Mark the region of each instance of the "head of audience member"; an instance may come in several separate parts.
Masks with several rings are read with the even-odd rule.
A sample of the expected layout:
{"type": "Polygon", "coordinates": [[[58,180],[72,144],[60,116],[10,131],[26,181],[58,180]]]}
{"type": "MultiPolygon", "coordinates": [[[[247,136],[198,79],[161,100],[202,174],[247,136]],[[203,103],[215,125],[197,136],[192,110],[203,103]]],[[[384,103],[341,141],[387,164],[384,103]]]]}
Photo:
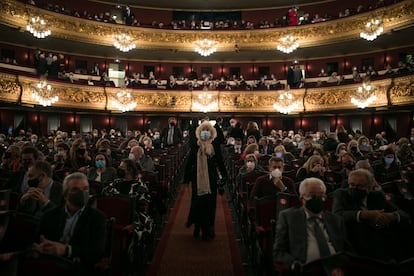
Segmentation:
{"type": "Polygon", "coordinates": [[[259,148],[258,144],[254,143],[252,144],[247,145],[243,152],[243,155],[246,156],[248,154],[255,154],[258,159],[260,157],[259,148]]]}
{"type": "Polygon", "coordinates": [[[239,138],[235,138],[235,143],[234,148],[236,153],[241,153],[242,144],[242,140],[239,138]]]}
{"type": "Polygon", "coordinates": [[[339,143],[337,146],[335,153],[337,157],[338,156],[339,158],[339,156],[347,151],[347,147],[345,143],[339,143]]]}
{"type": "Polygon", "coordinates": [[[135,146],[131,148],[128,158],[134,162],[138,162],[144,155],[145,154],[144,149],[140,146],[135,146]]]}
{"type": "Polygon", "coordinates": [[[324,158],[326,155],[325,150],[324,152],[323,148],[319,147],[314,147],[313,152],[312,156],[313,155],[315,155],[320,156],[324,158]]]}
{"type": "Polygon", "coordinates": [[[147,136],[144,136],[143,140],[142,138],[142,143],[144,147],[144,148],[149,150],[153,148],[152,141],[151,137],[147,136]]]}
{"type": "Polygon", "coordinates": [[[32,145],[36,145],[38,142],[38,136],[36,134],[32,134],[30,137],[30,140],[32,145]]]}
{"type": "Polygon", "coordinates": [[[317,178],[310,177],[312,178],[307,178],[302,181],[299,186],[299,196],[303,207],[306,213],[310,216],[317,216],[323,211],[324,207],[324,202],[326,198],[326,187],[323,181],[317,178]]]}
{"type": "Polygon", "coordinates": [[[271,157],[268,162],[269,162],[269,167],[268,169],[270,174],[272,178],[278,178],[278,179],[282,178],[282,176],[284,168],[284,162],[282,158],[275,157],[271,157]]]}
{"type": "Polygon", "coordinates": [[[383,164],[387,167],[391,166],[395,161],[396,163],[396,157],[395,152],[391,147],[387,147],[382,153],[382,160],[383,164]]]}
{"type": "Polygon", "coordinates": [[[255,136],[251,135],[247,138],[247,144],[252,144],[257,143],[255,136]]]}
{"type": "Polygon", "coordinates": [[[246,168],[246,172],[250,172],[254,170],[257,166],[258,160],[257,162],[257,158],[255,154],[248,154],[247,156],[246,154],[245,162],[246,168]]]}
{"type": "Polygon", "coordinates": [[[305,168],[308,173],[311,172],[316,172],[323,173],[325,170],[325,161],[323,157],[315,155],[313,155],[303,164],[303,168],[305,168]]]}
{"type": "Polygon", "coordinates": [[[168,117],[168,124],[172,127],[176,126],[177,124],[177,122],[175,118],[174,117],[170,117],[169,119],[168,117]]]}
{"type": "Polygon", "coordinates": [[[4,153],[2,157],[2,164],[1,164],[3,168],[13,171],[17,169],[19,165],[20,149],[18,146],[14,145],[10,145],[4,153]]]}
{"type": "Polygon", "coordinates": [[[348,186],[349,192],[351,196],[355,202],[360,202],[366,198],[369,192],[371,192],[374,186],[374,177],[372,173],[368,170],[364,169],[358,169],[351,171],[348,176],[348,186]]]}
{"type": "Polygon", "coordinates": [[[234,137],[230,137],[228,138],[227,139],[227,143],[225,143],[229,146],[234,146],[235,144],[235,138],[234,137]]]}
{"type": "Polygon", "coordinates": [[[131,139],[127,144],[127,148],[131,148],[130,149],[135,146],[138,146],[139,144],[137,140],[135,139],[131,139]]]}
{"type": "Polygon", "coordinates": [[[355,161],[355,157],[351,154],[352,153],[346,152],[340,156],[340,160],[342,167],[346,169],[347,171],[348,172],[354,169],[356,160],[355,161]]]}
{"type": "Polygon", "coordinates": [[[154,129],[153,136],[152,135],[153,140],[158,141],[160,138],[160,131],[158,129],[154,129]]]}
{"type": "Polygon", "coordinates": [[[230,126],[234,128],[235,127],[237,122],[236,119],[232,118],[231,120],[230,118],[229,124],[230,122],[230,126]]]}
{"type": "Polygon", "coordinates": [[[279,145],[274,148],[274,153],[276,157],[281,158],[282,158],[282,160],[287,152],[284,146],[283,145],[279,145]]]}
{"type": "Polygon", "coordinates": [[[106,168],[110,166],[110,161],[108,157],[109,156],[104,153],[97,153],[95,156],[95,166],[98,171],[104,171],[105,169],[106,168]]]}
{"type": "Polygon", "coordinates": [[[51,183],[52,177],[52,169],[50,163],[46,161],[45,161],[40,160],[36,161],[29,167],[28,172],[28,186],[30,187],[39,188],[43,190],[44,189],[51,183]]]}
{"type": "Polygon", "coordinates": [[[67,209],[71,214],[75,213],[79,210],[85,207],[88,201],[89,197],[89,185],[87,177],[84,173],[77,172],[67,175],[63,182],[62,189],[63,195],[67,209]]]}
{"type": "Polygon", "coordinates": [[[118,178],[123,179],[121,180],[127,181],[136,179],[138,172],[139,168],[137,166],[136,162],[133,161],[129,159],[123,159],[120,164],[117,170],[117,174],[118,178]]]}
{"type": "Polygon", "coordinates": [[[84,158],[89,155],[88,154],[87,149],[87,145],[85,141],[79,138],[76,138],[72,144],[70,151],[70,155],[71,159],[82,158],[84,158]]]}
{"type": "Polygon", "coordinates": [[[350,140],[348,144],[347,149],[348,152],[353,154],[354,155],[358,154],[359,153],[360,153],[358,141],[354,140],[350,140]]]}
{"type": "Polygon", "coordinates": [[[21,151],[21,160],[22,168],[25,170],[27,170],[30,166],[34,164],[35,161],[39,160],[40,154],[38,150],[32,146],[24,146],[21,151]]]}

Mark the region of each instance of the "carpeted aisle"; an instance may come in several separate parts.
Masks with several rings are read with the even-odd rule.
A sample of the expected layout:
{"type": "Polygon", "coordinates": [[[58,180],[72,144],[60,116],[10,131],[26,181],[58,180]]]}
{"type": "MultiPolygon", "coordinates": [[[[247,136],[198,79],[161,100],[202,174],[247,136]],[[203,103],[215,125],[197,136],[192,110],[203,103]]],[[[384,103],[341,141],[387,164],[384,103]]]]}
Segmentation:
{"type": "Polygon", "coordinates": [[[148,276],[157,275],[190,275],[194,276],[209,275],[244,275],[238,247],[236,242],[230,214],[225,196],[218,196],[217,202],[216,223],[215,229],[216,233],[216,238],[212,241],[195,240],[192,235],[193,228],[186,228],[185,226],[191,199],[190,191],[188,186],[182,186],[166,226],[162,235],[153,259],[147,273],[148,276]]]}

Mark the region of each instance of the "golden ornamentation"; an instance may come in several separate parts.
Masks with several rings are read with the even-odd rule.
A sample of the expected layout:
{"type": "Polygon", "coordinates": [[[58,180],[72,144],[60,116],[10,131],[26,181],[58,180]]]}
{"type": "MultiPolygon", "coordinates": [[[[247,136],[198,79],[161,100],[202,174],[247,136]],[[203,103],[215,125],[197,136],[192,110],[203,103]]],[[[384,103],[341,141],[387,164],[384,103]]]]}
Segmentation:
{"type": "Polygon", "coordinates": [[[390,90],[390,98],[391,104],[395,105],[402,104],[411,104],[413,103],[414,95],[414,79],[411,75],[407,77],[399,78],[394,80],[394,85],[390,90]]]}
{"type": "Polygon", "coordinates": [[[193,43],[198,40],[207,39],[216,41],[220,49],[232,50],[235,42],[240,48],[265,50],[274,49],[277,43],[287,32],[301,41],[301,47],[306,47],[358,38],[358,31],[362,29],[371,16],[383,18],[384,26],[386,30],[408,25],[414,22],[414,0],[405,1],[369,12],[336,20],[315,24],[294,27],[267,29],[210,32],[206,33],[198,31],[184,30],[153,29],[110,24],[64,15],[41,9],[12,0],[1,1],[0,7],[3,11],[0,15],[0,21],[14,27],[22,27],[33,14],[37,14],[48,21],[54,36],[68,39],[109,46],[113,44],[113,34],[125,33],[138,41],[141,49],[166,47],[179,50],[193,51],[193,43]]]}
{"type": "Polygon", "coordinates": [[[20,95],[20,88],[16,81],[15,77],[13,78],[8,78],[8,76],[6,75],[1,74],[0,77],[0,93],[2,98],[13,98],[20,95]]]}

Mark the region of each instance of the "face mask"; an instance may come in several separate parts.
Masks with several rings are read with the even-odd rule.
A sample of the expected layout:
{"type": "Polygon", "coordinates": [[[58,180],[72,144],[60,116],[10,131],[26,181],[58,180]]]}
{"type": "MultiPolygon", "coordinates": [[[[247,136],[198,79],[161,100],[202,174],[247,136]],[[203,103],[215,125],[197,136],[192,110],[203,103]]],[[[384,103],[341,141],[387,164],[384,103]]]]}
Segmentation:
{"type": "Polygon", "coordinates": [[[175,126],[175,124],[176,123],[172,122],[171,121],[170,126],[174,127],[172,126],[175,126]]]}
{"type": "Polygon", "coordinates": [[[86,151],[86,149],[83,149],[79,148],[78,150],[77,148],[77,153],[80,155],[84,155],[86,151]]]}
{"type": "Polygon", "coordinates": [[[272,177],[276,178],[280,178],[282,175],[282,173],[280,169],[277,168],[275,169],[271,172],[272,177]]]}
{"type": "Polygon", "coordinates": [[[159,139],[161,137],[158,135],[154,135],[153,138],[155,139],[159,139]]]}
{"type": "Polygon", "coordinates": [[[117,174],[118,178],[124,178],[126,174],[124,170],[122,169],[117,169],[117,174]]]}
{"type": "Polygon", "coordinates": [[[100,169],[98,168],[104,168],[105,166],[105,161],[101,160],[98,160],[95,162],[96,168],[100,169]]]}
{"type": "Polygon", "coordinates": [[[351,152],[357,152],[357,148],[355,147],[351,147],[351,152]]]}
{"type": "Polygon", "coordinates": [[[240,150],[241,149],[241,145],[236,145],[233,147],[237,150],[240,150]]]}
{"type": "Polygon", "coordinates": [[[135,161],[135,155],[132,153],[131,152],[128,156],[128,160],[129,159],[133,161],[135,161]]]}
{"type": "Polygon", "coordinates": [[[89,193],[86,191],[84,191],[77,189],[73,191],[68,193],[67,195],[67,199],[71,205],[72,205],[77,208],[83,208],[86,204],[89,198],[89,193]]]}
{"type": "Polygon", "coordinates": [[[283,153],[281,152],[276,152],[275,155],[276,157],[281,158],[283,157],[283,153]]]}
{"type": "Polygon", "coordinates": [[[246,166],[249,168],[253,168],[251,169],[255,168],[255,163],[251,161],[248,161],[246,164],[246,166]]]}
{"type": "Polygon", "coordinates": [[[305,207],[310,211],[315,214],[317,214],[321,213],[324,207],[324,203],[323,202],[322,197],[314,196],[311,199],[307,200],[306,199],[305,207]]]}
{"type": "Polygon", "coordinates": [[[235,141],[231,141],[230,144],[231,145],[235,145],[235,141]]]}
{"type": "Polygon", "coordinates": [[[34,144],[38,143],[37,142],[37,140],[35,139],[31,139],[31,143],[34,144]]]}
{"type": "Polygon", "coordinates": [[[391,165],[393,163],[394,159],[395,158],[390,157],[386,157],[385,159],[384,157],[384,161],[387,165],[391,165]]]}
{"type": "Polygon", "coordinates": [[[410,140],[413,144],[414,142],[414,137],[410,137],[410,140]]]}
{"type": "Polygon", "coordinates": [[[349,189],[350,194],[353,200],[358,202],[359,201],[360,201],[367,196],[367,192],[368,191],[355,188],[350,188],[352,189],[349,189]]]}
{"type": "Polygon", "coordinates": [[[351,170],[354,168],[354,163],[347,163],[343,165],[346,169],[351,170]]]}
{"type": "Polygon", "coordinates": [[[38,178],[32,178],[34,179],[29,179],[28,182],[27,181],[29,187],[38,187],[38,186],[40,182],[38,178]]]}
{"type": "Polygon", "coordinates": [[[0,143],[4,142],[4,138],[0,138],[0,143]]]}
{"type": "Polygon", "coordinates": [[[211,136],[211,135],[210,131],[203,130],[202,132],[201,130],[200,137],[202,140],[206,140],[210,138],[211,136]]]}
{"type": "Polygon", "coordinates": [[[363,146],[367,146],[369,144],[366,142],[362,142],[361,145],[363,146]]]}
{"type": "Polygon", "coordinates": [[[143,141],[144,146],[145,145],[148,145],[149,141],[147,140],[143,141]]]}

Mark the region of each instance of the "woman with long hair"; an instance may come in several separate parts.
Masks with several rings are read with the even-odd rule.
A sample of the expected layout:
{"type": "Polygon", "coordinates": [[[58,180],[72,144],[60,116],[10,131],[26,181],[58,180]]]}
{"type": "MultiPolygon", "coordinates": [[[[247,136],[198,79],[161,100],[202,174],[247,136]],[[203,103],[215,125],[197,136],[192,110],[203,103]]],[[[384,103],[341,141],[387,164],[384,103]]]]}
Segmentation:
{"type": "Polygon", "coordinates": [[[86,142],[80,138],[76,138],[78,139],[75,139],[69,152],[70,161],[73,171],[77,171],[82,172],[86,174],[91,163],[91,158],[88,153],[87,148],[86,142]]]}

